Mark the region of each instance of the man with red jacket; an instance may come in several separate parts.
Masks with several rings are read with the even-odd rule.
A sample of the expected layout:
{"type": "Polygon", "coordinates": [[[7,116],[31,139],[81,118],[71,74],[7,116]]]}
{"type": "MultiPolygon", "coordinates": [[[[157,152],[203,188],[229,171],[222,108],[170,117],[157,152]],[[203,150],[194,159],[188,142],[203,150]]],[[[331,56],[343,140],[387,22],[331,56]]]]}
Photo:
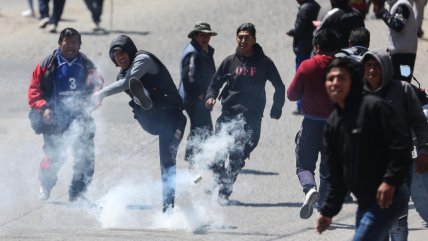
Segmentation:
{"type": "Polygon", "coordinates": [[[28,101],[31,108],[30,115],[31,126],[37,134],[43,134],[44,143],[43,148],[45,155],[40,164],[39,179],[41,183],[40,192],[40,200],[49,200],[51,190],[56,184],[58,171],[66,159],[68,145],[72,146],[72,154],[74,158],[74,172],[69,191],[69,200],[74,201],[82,197],[92,179],[95,159],[94,147],[95,125],[94,121],[90,114],[92,109],[91,100],[92,93],[102,87],[103,79],[97,74],[94,64],[83,54],[79,52],[81,44],[81,34],[73,28],[67,28],[61,31],[58,42],[59,48],[45,58],[42,63],[37,65],[34,69],[28,92],[28,101]]]}
{"type": "Polygon", "coordinates": [[[289,100],[294,101],[301,99],[303,103],[302,110],[304,116],[301,128],[296,136],[296,172],[302,187],[305,194],[305,200],[300,211],[300,218],[307,219],[313,214],[313,207],[319,198],[318,205],[321,206],[326,196],[328,183],[326,182],[327,170],[322,149],[323,128],[326,120],[333,110],[333,104],[328,96],[324,86],[324,70],[329,63],[334,58],[334,54],[338,48],[338,43],[339,39],[336,33],[330,30],[323,29],[318,31],[314,37],[314,44],[316,55],[309,59],[302,62],[297,71],[290,85],[287,90],[287,96],[289,100]],[[314,173],[319,152],[321,153],[320,174],[320,187],[318,192],[314,173]]]}

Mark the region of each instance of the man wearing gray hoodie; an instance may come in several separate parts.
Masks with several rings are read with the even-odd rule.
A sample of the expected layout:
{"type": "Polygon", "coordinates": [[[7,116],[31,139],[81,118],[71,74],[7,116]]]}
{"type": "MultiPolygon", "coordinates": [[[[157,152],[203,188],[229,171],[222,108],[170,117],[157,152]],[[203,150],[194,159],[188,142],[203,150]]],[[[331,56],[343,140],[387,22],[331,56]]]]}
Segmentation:
{"type": "MultiPolygon", "coordinates": [[[[362,60],[364,67],[364,91],[368,94],[372,94],[382,98],[391,105],[397,114],[398,122],[402,128],[415,135],[417,142],[416,149],[418,153],[416,158],[416,162],[428,160],[428,125],[419,100],[410,84],[404,81],[397,80],[393,78],[393,66],[391,58],[387,52],[383,51],[373,51],[366,52],[362,60]]],[[[407,219],[408,209],[405,211],[394,224],[390,232],[392,240],[407,240],[408,230],[407,219]]],[[[428,203],[428,196],[426,196],[422,202],[428,203]]],[[[422,190],[422,192],[427,193],[427,190],[422,190]]]]}
{"type": "Polygon", "coordinates": [[[163,188],[163,212],[170,211],[174,207],[176,178],[176,157],[179,145],[182,139],[186,123],[186,118],[182,112],[183,108],[183,103],[177,89],[169,72],[162,62],[153,54],[142,50],[138,51],[132,39],[125,35],[118,35],[111,43],[109,51],[110,58],[116,66],[120,68],[117,81],[109,85],[104,89],[95,93],[93,98],[99,105],[103,98],[117,93],[126,92],[132,99],[129,103],[136,119],[144,130],[153,135],[159,135],[159,151],[161,171],[161,176],[163,188]],[[137,92],[133,91],[132,85],[139,87],[137,92]],[[142,99],[137,96],[144,96],[142,99]]]}

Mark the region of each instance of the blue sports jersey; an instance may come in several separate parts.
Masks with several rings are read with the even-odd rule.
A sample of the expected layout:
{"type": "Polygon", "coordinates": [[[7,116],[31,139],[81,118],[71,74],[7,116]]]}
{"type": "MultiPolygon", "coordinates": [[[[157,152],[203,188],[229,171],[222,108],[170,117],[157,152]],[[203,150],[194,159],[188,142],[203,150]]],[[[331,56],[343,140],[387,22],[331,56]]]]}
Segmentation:
{"type": "Polygon", "coordinates": [[[55,124],[60,125],[67,124],[78,115],[81,114],[84,108],[82,101],[85,99],[86,87],[85,72],[83,63],[83,59],[81,55],[70,61],[66,60],[59,53],[56,58],[57,66],[53,82],[53,93],[55,109],[55,124]]]}

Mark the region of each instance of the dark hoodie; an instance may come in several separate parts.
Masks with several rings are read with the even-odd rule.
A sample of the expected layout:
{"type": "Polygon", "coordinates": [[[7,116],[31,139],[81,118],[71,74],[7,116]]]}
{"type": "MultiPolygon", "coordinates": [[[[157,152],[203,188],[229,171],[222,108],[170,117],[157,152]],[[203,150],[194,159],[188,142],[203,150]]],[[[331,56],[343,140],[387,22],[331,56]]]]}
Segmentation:
{"type": "Polygon", "coordinates": [[[225,115],[236,115],[240,113],[244,113],[251,114],[262,117],[266,102],[266,97],[265,86],[267,79],[271,82],[275,89],[271,114],[281,116],[283,106],[285,101],[285,88],[278,71],[272,60],[264,54],[263,50],[259,44],[254,44],[254,54],[250,57],[246,57],[240,54],[238,47],[236,53],[227,57],[221,64],[214,75],[207,91],[206,99],[219,97],[222,100],[222,113],[225,115]],[[227,81],[226,85],[219,96],[219,91],[227,81]]]}
{"type": "MultiPolygon", "coordinates": [[[[428,154],[428,125],[419,100],[412,87],[408,82],[393,79],[393,64],[390,56],[386,51],[376,50],[371,50],[364,55],[363,59],[363,63],[370,58],[374,58],[379,64],[381,68],[382,76],[381,84],[379,88],[375,90],[370,90],[367,80],[365,80],[364,92],[375,95],[380,97],[388,102],[398,114],[397,117],[398,122],[402,127],[410,133],[411,129],[413,130],[417,138],[418,150],[421,153],[428,154]]],[[[409,145],[411,145],[411,140],[409,140],[409,145]]]]}
{"type": "MultiPolygon", "coordinates": [[[[128,69],[119,71],[117,80],[124,78],[134,63],[137,55],[144,54],[149,56],[156,64],[158,69],[157,73],[145,73],[140,79],[144,86],[144,87],[148,92],[155,108],[166,109],[183,109],[183,103],[180,97],[177,89],[169,72],[162,62],[153,54],[142,50],[138,51],[132,40],[127,35],[120,35],[111,42],[109,53],[111,60],[117,65],[114,59],[113,53],[115,48],[120,48],[128,54],[131,63],[128,69]]],[[[126,89],[126,93],[132,97],[130,91],[126,89]]],[[[105,90],[108,90],[107,86],[105,90]]]]}
{"type": "Polygon", "coordinates": [[[344,110],[337,106],[335,110],[327,121],[324,134],[324,150],[330,173],[328,179],[330,184],[329,193],[321,210],[322,215],[330,217],[335,216],[340,210],[348,190],[354,194],[358,201],[359,208],[363,210],[376,204],[376,195],[379,185],[383,182],[399,187],[408,176],[410,149],[408,145],[408,134],[400,128],[396,121],[396,117],[392,108],[380,98],[370,95],[363,96],[362,68],[356,61],[348,60],[355,62],[348,69],[352,76],[351,90],[346,99],[344,110]]]}
{"type": "Polygon", "coordinates": [[[349,4],[349,0],[331,0],[332,10],[329,11],[323,18],[321,25],[317,31],[320,29],[329,29],[333,30],[338,34],[340,38],[339,43],[339,49],[346,48],[348,47],[348,42],[350,33],[352,29],[361,27],[365,27],[364,20],[363,16],[357,10],[352,8],[349,4]]]}

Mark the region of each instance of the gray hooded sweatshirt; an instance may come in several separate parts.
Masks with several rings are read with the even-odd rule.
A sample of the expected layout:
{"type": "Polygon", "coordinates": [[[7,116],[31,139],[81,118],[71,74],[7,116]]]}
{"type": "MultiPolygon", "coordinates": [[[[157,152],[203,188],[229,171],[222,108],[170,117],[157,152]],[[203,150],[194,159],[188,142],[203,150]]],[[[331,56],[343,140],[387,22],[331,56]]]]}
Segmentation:
{"type": "Polygon", "coordinates": [[[380,97],[390,104],[396,110],[399,124],[406,129],[413,132],[417,139],[418,149],[418,153],[428,154],[428,125],[419,100],[410,84],[404,81],[394,80],[393,77],[393,67],[391,57],[386,51],[376,50],[369,50],[363,57],[362,64],[370,58],[375,58],[380,65],[382,74],[381,86],[375,90],[371,90],[368,85],[367,80],[364,80],[364,90],[366,93],[373,94],[380,97]]]}
{"type": "MultiPolygon", "coordinates": [[[[408,53],[412,53],[416,54],[418,42],[417,37],[417,26],[416,19],[412,5],[414,0],[386,0],[390,7],[389,11],[393,18],[398,19],[404,23],[404,27],[400,31],[396,31],[391,28],[388,35],[388,45],[387,49],[391,54],[408,53]],[[401,4],[402,5],[408,8],[410,14],[406,20],[402,15],[397,12],[398,8],[401,4]]],[[[391,19],[388,21],[392,21],[391,19]]]]}

